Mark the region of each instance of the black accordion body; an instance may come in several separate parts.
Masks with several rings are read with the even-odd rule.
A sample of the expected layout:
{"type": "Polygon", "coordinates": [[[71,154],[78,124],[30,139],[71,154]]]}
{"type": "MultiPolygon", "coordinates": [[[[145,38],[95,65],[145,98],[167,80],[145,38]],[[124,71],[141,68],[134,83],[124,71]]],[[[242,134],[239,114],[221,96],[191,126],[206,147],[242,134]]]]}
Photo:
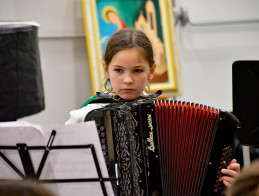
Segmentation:
{"type": "Polygon", "coordinates": [[[118,181],[112,183],[115,195],[131,196],[134,195],[166,195],[175,196],[221,195],[223,184],[220,178],[222,174],[220,170],[228,165],[233,156],[232,149],[235,132],[239,122],[233,115],[225,111],[202,105],[187,102],[163,100],[139,100],[137,101],[110,104],[104,108],[91,111],[86,117],[84,121],[95,120],[97,125],[104,155],[110,177],[117,177],[118,181]]]}

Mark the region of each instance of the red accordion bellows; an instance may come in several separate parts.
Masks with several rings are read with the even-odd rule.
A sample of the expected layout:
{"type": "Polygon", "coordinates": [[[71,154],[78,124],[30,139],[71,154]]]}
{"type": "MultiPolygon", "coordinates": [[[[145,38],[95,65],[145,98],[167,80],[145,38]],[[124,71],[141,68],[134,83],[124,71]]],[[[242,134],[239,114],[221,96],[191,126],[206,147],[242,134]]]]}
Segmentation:
{"type": "Polygon", "coordinates": [[[156,107],[157,131],[159,140],[160,158],[162,178],[162,184],[165,195],[200,195],[200,183],[205,177],[206,164],[209,160],[210,151],[212,150],[212,144],[216,129],[215,123],[218,117],[219,110],[201,105],[175,101],[156,101],[155,105],[156,107]]]}

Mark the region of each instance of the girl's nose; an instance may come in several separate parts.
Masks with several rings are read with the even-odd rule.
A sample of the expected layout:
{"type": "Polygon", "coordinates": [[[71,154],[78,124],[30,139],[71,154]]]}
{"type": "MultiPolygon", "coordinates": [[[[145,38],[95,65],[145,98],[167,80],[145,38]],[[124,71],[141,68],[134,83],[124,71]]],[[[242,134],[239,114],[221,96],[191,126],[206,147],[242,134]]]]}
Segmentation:
{"type": "Polygon", "coordinates": [[[133,83],[133,80],[130,74],[126,74],[123,81],[124,84],[129,84],[133,83]]]}

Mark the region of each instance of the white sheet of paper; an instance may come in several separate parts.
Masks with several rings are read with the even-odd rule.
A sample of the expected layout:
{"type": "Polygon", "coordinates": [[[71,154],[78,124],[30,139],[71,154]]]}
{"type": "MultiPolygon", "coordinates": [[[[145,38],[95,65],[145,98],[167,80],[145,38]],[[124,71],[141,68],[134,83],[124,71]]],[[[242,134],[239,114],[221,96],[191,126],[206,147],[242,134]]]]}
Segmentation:
{"type": "MultiPolygon", "coordinates": [[[[25,122],[16,122],[0,123],[0,146],[14,146],[18,143],[25,143],[29,146],[46,146],[50,137],[52,130],[56,130],[56,135],[52,146],[85,145],[92,144],[94,145],[101,171],[103,177],[107,178],[108,174],[101,148],[100,142],[95,123],[94,121],[87,122],[73,125],[38,125],[25,122]]],[[[45,164],[39,180],[54,179],[67,179],[90,178],[98,178],[96,169],[90,148],[83,148],[79,149],[65,149],[51,150],[45,164]]],[[[62,196],[99,195],[103,195],[100,182],[84,182],[76,183],[61,183],[49,184],[43,185],[48,187],[58,195],[62,196]]],[[[22,179],[0,156],[0,179],[22,179]]],[[[6,156],[24,175],[22,164],[17,150],[0,150],[6,156]]],[[[30,150],[29,152],[33,163],[35,172],[37,172],[44,150],[30,150]]],[[[105,182],[105,185],[108,195],[114,195],[110,182],[105,182]]]]}

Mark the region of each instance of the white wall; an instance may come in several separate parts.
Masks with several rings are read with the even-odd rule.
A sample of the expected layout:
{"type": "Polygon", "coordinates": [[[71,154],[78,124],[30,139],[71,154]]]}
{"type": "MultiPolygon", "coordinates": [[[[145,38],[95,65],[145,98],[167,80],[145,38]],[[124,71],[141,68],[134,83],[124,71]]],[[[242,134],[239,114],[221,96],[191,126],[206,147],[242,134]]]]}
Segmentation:
{"type": "Polygon", "coordinates": [[[231,24],[225,25],[196,26],[189,23],[185,25],[177,24],[176,27],[182,79],[183,95],[180,99],[209,105],[232,111],[232,63],[237,60],[252,60],[259,59],[258,50],[259,52],[259,14],[258,10],[259,6],[259,2],[255,0],[244,1],[236,0],[221,1],[203,0],[196,1],[186,0],[179,0],[175,2],[176,11],[180,12],[180,8],[184,8],[187,12],[190,20],[193,24],[202,23],[236,21],[240,21],[257,19],[256,23],[231,24]]]}
{"type": "MultiPolygon", "coordinates": [[[[0,0],[0,21],[20,20],[24,21],[36,21],[41,25],[39,29],[39,40],[41,60],[45,92],[46,105],[46,109],[40,113],[32,116],[21,119],[31,122],[44,124],[49,123],[63,123],[68,119],[70,110],[78,108],[91,96],[91,88],[86,49],[84,36],[83,23],[80,0],[0,0]]],[[[183,96],[178,99],[210,105],[231,111],[232,109],[232,77],[231,68],[233,61],[241,59],[259,59],[259,22],[252,24],[228,25],[223,25],[200,27],[195,27],[189,24],[182,26],[179,22],[176,26],[177,38],[180,62],[180,68],[183,90],[183,96]]],[[[190,0],[177,0],[175,3],[178,12],[182,6],[188,10],[190,20],[193,22],[200,22],[253,19],[259,19],[259,2],[255,0],[250,0],[246,1],[238,0],[219,1],[205,0],[194,1],[190,0]]]]}

